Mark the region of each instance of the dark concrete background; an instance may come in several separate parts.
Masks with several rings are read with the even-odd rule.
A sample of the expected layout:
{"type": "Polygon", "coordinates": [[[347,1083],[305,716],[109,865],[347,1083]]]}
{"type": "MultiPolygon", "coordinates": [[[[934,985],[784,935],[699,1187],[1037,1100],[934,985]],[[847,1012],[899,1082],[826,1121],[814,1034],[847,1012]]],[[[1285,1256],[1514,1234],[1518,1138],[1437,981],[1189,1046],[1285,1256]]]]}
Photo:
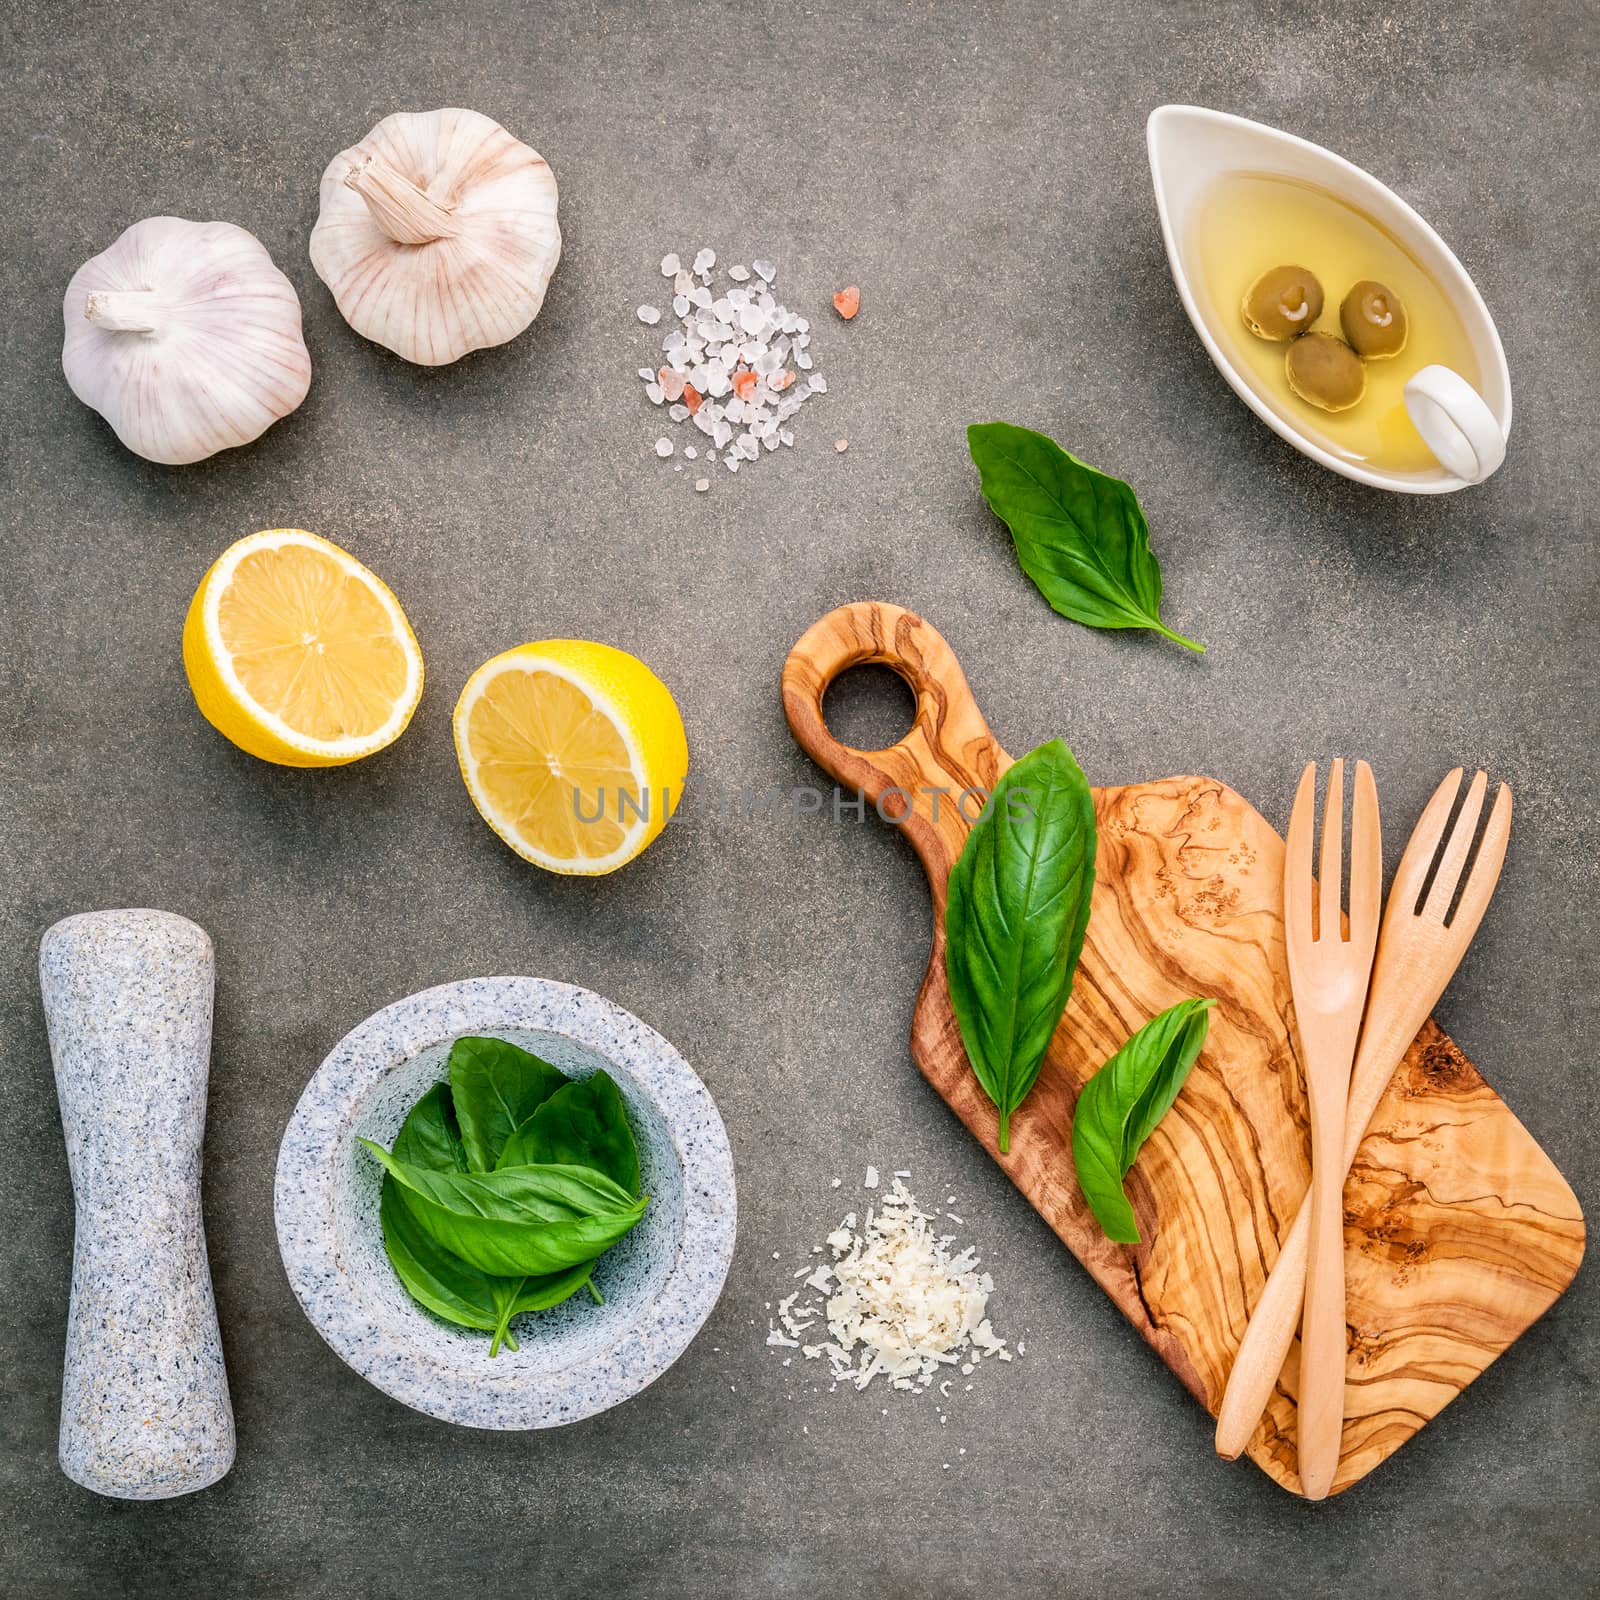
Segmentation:
{"type": "MultiPolygon", "coordinates": [[[[811,779],[781,717],[776,677],[787,646],[830,605],[881,596],[923,611],[952,641],[996,730],[1014,751],[1063,734],[1096,782],[1204,770],[1240,788],[1279,826],[1306,755],[1366,753],[1381,782],[1391,862],[1427,792],[1451,763],[1483,764],[1516,786],[1517,826],[1502,891],[1440,1015],[1580,1191],[1596,1193],[1593,523],[1600,361],[1594,306],[1597,10],[1589,3],[1100,5],[442,6],[22,4],[5,4],[4,527],[0,964],[8,1154],[0,1163],[0,1587],[7,1595],[381,1596],[492,1593],[896,1596],[1317,1594],[1495,1596],[1596,1591],[1596,1287],[1592,1269],[1508,1357],[1363,1486],[1317,1509],[1212,1456],[1209,1423],[922,1083],[905,1044],[930,918],[912,853],[878,824],[726,822],[692,802],[645,858],[602,882],[558,881],[518,862],[474,815],[455,771],[448,713],[475,664],[529,637],[594,636],[643,655],[679,697],[698,775],[725,786],[811,779]],[[505,971],[585,983],[658,1026],[704,1075],[727,1121],[740,1173],[741,1243],[722,1303],[690,1353],[633,1403],[563,1432],[489,1437],[415,1416],[356,1377],[317,1339],[285,1284],[272,1226],[277,1141],[303,1083],[335,1040],[377,1007],[436,981],[505,971]],[[1385,498],[1298,458],[1225,390],[1184,319],[1166,272],[1144,159],[1144,116],[1170,99],[1255,115],[1330,145],[1399,187],[1458,250],[1500,321],[1517,395],[1509,461],[1489,486],[1444,500],[1385,498]],[[34,966],[39,933],[64,913],[131,903],[188,913],[214,934],[219,970],[205,1205],[240,1440],[232,1476],[193,1499],[149,1506],[93,1498],[54,1464],[72,1213],[34,966]],[[386,112],[448,104],[480,108],[538,147],[559,175],[565,252],[540,320],[513,344],[438,371],[409,367],[348,331],[306,258],[322,166],[386,112]],[[162,211],[252,228],[300,289],[316,375],[306,405],[254,446],[175,471],[130,456],[60,378],[60,297],[71,272],[137,218],[162,211]],[[315,528],[367,560],[403,598],[427,657],[428,692],[404,740],[360,767],[320,774],[269,768],[227,746],[195,713],[179,663],[180,620],[199,575],[233,538],[280,523],[315,528]],[[913,1168],[925,1196],[954,1191],[999,1285],[993,1313],[1029,1356],[981,1375],[941,1428],[933,1406],[810,1394],[763,1348],[764,1304],[842,1208],[827,1181],[866,1164],[913,1168]],[[632,308],[660,294],[657,258],[700,246],[777,259],[789,304],[812,311],[830,395],[802,415],[800,447],[698,497],[649,453],[657,427],[632,375],[652,345],[632,308]],[[1090,633],[1046,609],[979,500],[962,426],[996,415],[1041,426],[1138,488],[1165,568],[1169,622],[1211,645],[1201,660],[1151,637],[1090,633]],[[861,284],[864,311],[845,329],[824,308],[839,283],[861,284]]],[[[899,699],[869,682],[829,703],[846,735],[890,734],[899,699]]]]}

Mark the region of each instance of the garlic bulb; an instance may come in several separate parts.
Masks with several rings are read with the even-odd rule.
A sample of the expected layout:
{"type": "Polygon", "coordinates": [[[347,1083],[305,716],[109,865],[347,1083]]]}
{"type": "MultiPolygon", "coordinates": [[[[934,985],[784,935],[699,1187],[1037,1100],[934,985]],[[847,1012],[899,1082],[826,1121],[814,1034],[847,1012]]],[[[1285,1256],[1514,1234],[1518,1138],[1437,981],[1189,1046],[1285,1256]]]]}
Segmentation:
{"type": "Polygon", "coordinates": [[[556,180],[545,160],[491,119],[468,109],[443,109],[429,113],[398,113],[385,118],[360,143],[335,157],[321,179],[321,213],[310,240],[310,259],[355,331],[417,364],[444,365],[474,350],[504,343],[523,331],[535,318],[560,255],[556,180]]]}
{"type": "Polygon", "coordinates": [[[63,373],[76,396],[107,419],[124,445],[149,460],[172,465],[191,463],[251,441],[300,404],[309,388],[311,370],[296,292],[260,242],[243,228],[224,222],[199,223],[162,215],[136,222],[74,274],[64,297],[63,373]]]}

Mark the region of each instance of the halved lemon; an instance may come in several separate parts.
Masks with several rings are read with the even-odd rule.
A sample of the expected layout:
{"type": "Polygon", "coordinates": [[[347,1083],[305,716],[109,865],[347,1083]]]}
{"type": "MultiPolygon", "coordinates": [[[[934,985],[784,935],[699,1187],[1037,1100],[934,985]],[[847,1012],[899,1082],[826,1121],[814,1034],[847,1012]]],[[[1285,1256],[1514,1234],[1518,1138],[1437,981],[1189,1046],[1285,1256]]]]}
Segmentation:
{"type": "Polygon", "coordinates": [[[236,745],[261,759],[283,765],[313,767],[346,764],[372,754],[399,738],[419,701],[423,680],[422,655],[404,613],[391,591],[370,571],[337,545],[298,529],[272,529],[244,537],[222,554],[202,579],[188,611],[183,634],[183,660],[196,703],[207,720],[236,745]]]}
{"type": "Polygon", "coordinates": [[[583,641],[550,639],[509,650],[484,663],[469,679],[454,710],[454,735],[463,777],[476,808],[493,829],[519,855],[545,869],[564,874],[601,875],[637,857],[660,832],[680,801],[689,763],[683,722],[669,690],[643,662],[619,648],[583,641]]]}

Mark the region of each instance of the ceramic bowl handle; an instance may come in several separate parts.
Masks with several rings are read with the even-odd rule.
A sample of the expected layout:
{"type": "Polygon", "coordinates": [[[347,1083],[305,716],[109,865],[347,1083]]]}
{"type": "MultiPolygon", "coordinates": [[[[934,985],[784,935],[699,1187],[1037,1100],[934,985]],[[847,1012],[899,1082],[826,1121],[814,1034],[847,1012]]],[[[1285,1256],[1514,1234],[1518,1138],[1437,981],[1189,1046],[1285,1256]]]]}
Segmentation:
{"type": "Polygon", "coordinates": [[[1503,463],[1507,441],[1501,425],[1477,390],[1456,372],[1439,364],[1421,368],[1407,383],[1403,394],[1411,420],[1441,465],[1468,484],[1482,482],[1503,463]]]}
{"type": "Polygon", "coordinates": [[[115,910],[72,916],[48,929],[40,945],[41,986],[77,1212],[60,1429],[61,1468],[76,1482],[101,1494],[132,1499],[163,1499],[207,1487],[226,1473],[234,1458],[235,1432],[205,1247],[200,1201],[201,1150],[207,1097],[214,975],[212,943],[204,931],[183,917],[152,910],[115,910]]]}

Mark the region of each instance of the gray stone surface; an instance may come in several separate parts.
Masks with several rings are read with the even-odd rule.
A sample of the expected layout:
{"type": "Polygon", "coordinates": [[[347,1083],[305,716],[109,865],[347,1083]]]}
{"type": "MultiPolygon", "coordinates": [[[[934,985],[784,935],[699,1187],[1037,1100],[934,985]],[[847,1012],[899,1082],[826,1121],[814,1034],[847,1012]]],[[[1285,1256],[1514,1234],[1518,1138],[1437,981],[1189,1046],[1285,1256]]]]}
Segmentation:
{"type": "MultiPolygon", "coordinates": [[[[724,786],[808,781],[775,692],[786,648],[828,606],[874,594],[920,609],[951,639],[998,734],[1015,750],[1060,733],[1106,782],[1202,769],[1240,788],[1281,826],[1301,759],[1331,749],[1368,755],[1384,793],[1390,854],[1446,766],[1481,762],[1517,786],[1517,825],[1503,889],[1440,1014],[1580,1191],[1595,1194],[1594,483],[1600,367],[1590,285],[1600,241],[1595,7],[1449,0],[1378,10],[1353,4],[728,6],[199,4],[7,4],[3,506],[0,973],[12,1155],[0,1163],[1,1587],[6,1593],[275,1596],[525,1593],[890,1596],[1331,1594],[1478,1597],[1593,1591],[1600,1567],[1587,1521],[1600,1490],[1594,1270],[1500,1363],[1361,1488],[1316,1509],[1211,1456],[1208,1422],[921,1082],[904,1043],[930,919],[912,852],[879,825],[724,820],[695,802],[641,861],[604,882],[557,881],[523,865],[476,819],[455,773],[448,712],[471,668],[505,645],[560,633],[608,640],[642,654],[681,699],[697,773],[724,786]],[[293,1300],[272,1237],[273,1157],[300,1088],[336,1039],[383,1003],[452,977],[519,971],[583,983],[657,1026],[703,1074],[728,1124],[740,1179],[741,1239],[722,1303],[691,1351],[639,1399],[567,1430],[495,1437],[431,1422],[379,1394],[326,1349],[293,1300]],[[1143,117],[1173,98],[1245,112],[1327,143],[1396,185],[1456,247],[1500,320],[1518,401],[1508,464],[1486,488],[1430,502],[1383,498],[1307,464],[1252,417],[1214,374],[1168,283],[1144,164],[1143,117]],[[33,961],[41,930],[66,912],[147,903],[189,914],[215,937],[219,979],[206,1172],[207,1226],[239,1431],[238,1464],[217,1488],[169,1505],[107,1507],[54,1465],[72,1209],[33,961]],[[323,163],[387,111],[455,102],[486,111],[539,148],[561,179],[565,253],[540,320],[514,344],[436,372],[409,368],[349,332],[305,257],[323,163]],[[163,209],[255,230],[301,290],[316,376],[306,405],[256,446],[180,471],[131,458],[61,381],[59,299],[71,272],[133,219],[163,209]],[[346,772],[272,770],[225,745],[192,708],[178,656],[182,612],[205,567],[232,538],[280,522],[311,527],[369,560],[408,606],[430,675],[418,717],[394,749],[346,772]],[[840,1207],[827,1182],[872,1160],[955,1194],[997,1280],[996,1325],[1029,1345],[948,1411],[802,1391],[763,1346],[764,1306],[840,1207]],[[848,329],[820,316],[817,355],[832,384],[792,454],[699,496],[653,458],[636,321],[662,252],[700,244],[777,259],[793,303],[857,281],[864,310],[848,329]],[[1138,487],[1165,567],[1170,621],[1210,643],[1208,656],[1069,625],[1042,605],[979,499],[961,428],[995,414],[1042,426],[1138,487]]],[[[843,732],[882,727],[899,703],[853,685],[835,698],[843,732]]]]}

